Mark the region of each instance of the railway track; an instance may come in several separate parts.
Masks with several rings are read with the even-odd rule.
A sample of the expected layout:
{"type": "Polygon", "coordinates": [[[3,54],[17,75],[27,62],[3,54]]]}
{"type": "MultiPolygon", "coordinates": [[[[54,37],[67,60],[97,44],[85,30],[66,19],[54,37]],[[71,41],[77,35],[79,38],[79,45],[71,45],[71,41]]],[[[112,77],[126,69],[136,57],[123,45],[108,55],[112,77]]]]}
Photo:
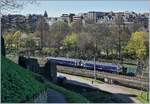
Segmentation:
{"type": "MultiPolygon", "coordinates": [[[[96,71],[96,78],[98,79],[102,79],[107,78],[111,79],[115,82],[126,86],[132,87],[134,88],[147,90],[148,88],[148,78],[146,79],[147,78],[133,77],[123,75],[108,73],[104,72],[96,71]]],[[[94,71],[93,70],[89,70],[78,68],[69,67],[65,66],[59,66],[58,64],[57,68],[59,73],[60,72],[69,74],[82,76],[89,77],[93,78],[94,74],[94,71]]]]}

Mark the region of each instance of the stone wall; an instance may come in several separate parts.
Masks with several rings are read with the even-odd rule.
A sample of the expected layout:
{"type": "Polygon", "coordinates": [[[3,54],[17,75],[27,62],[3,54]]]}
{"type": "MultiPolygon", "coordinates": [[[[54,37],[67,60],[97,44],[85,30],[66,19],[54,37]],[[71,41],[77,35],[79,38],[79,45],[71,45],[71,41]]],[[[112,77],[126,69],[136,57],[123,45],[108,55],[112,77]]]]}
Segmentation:
{"type": "Polygon", "coordinates": [[[43,73],[45,77],[53,81],[54,82],[56,82],[57,72],[57,70],[55,62],[56,61],[48,60],[46,64],[45,64],[43,68],[44,72],[45,73],[43,73]]]}
{"type": "Polygon", "coordinates": [[[43,92],[37,96],[37,97],[33,99],[33,103],[47,103],[47,91],[45,91],[43,92]]]}
{"type": "Polygon", "coordinates": [[[42,75],[53,82],[56,82],[57,76],[57,70],[56,66],[55,61],[51,60],[48,60],[45,64],[44,66],[40,66],[37,59],[33,58],[27,58],[23,56],[19,56],[18,63],[20,66],[26,68],[24,69],[29,69],[31,71],[42,75]]]}
{"type": "Polygon", "coordinates": [[[1,35],[1,55],[5,56],[6,55],[5,48],[5,44],[4,39],[1,35]]]}

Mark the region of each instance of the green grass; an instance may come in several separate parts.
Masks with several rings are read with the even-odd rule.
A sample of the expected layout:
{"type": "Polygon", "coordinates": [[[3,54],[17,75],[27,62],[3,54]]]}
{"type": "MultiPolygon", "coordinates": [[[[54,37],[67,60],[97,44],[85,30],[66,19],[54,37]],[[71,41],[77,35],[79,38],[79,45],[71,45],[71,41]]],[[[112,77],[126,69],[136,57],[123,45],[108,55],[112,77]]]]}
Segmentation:
{"type": "Polygon", "coordinates": [[[1,81],[1,86],[2,90],[1,92],[2,98],[2,102],[14,102],[14,103],[26,101],[30,99],[34,96],[36,95],[42,91],[46,88],[45,85],[36,80],[33,76],[32,78],[32,73],[25,69],[24,69],[18,65],[7,59],[3,57],[2,56],[1,65],[1,76],[2,74],[1,81]]]}
{"type": "Polygon", "coordinates": [[[142,103],[148,103],[149,101],[149,99],[146,99],[150,97],[147,97],[148,93],[149,92],[141,92],[143,93],[139,93],[138,98],[142,103]]]}
{"type": "Polygon", "coordinates": [[[48,81],[40,75],[33,73],[30,71],[26,69],[24,69],[18,65],[6,58],[2,57],[1,60],[1,76],[2,74],[1,81],[1,101],[7,103],[12,102],[10,103],[27,102],[31,102],[33,101],[33,97],[35,97],[43,91],[49,89],[53,89],[63,94],[64,94],[65,97],[68,103],[74,103],[81,102],[85,103],[89,101],[88,100],[79,94],[76,93],[63,88],[52,83],[48,81]]]}

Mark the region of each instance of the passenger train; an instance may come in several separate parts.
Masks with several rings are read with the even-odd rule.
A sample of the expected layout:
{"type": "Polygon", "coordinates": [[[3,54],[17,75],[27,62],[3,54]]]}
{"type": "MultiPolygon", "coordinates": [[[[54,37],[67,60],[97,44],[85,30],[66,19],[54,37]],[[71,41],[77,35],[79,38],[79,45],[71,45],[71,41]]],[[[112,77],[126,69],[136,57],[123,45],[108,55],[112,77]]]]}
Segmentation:
{"type": "MultiPolygon", "coordinates": [[[[66,66],[76,67],[85,68],[91,70],[95,69],[94,68],[94,63],[93,61],[89,61],[77,59],[68,58],[60,57],[47,57],[48,60],[53,60],[57,63],[55,64],[66,66]]],[[[121,67],[120,66],[115,64],[109,63],[95,62],[95,67],[97,71],[101,71],[114,73],[118,73],[122,71],[121,67]]]]}

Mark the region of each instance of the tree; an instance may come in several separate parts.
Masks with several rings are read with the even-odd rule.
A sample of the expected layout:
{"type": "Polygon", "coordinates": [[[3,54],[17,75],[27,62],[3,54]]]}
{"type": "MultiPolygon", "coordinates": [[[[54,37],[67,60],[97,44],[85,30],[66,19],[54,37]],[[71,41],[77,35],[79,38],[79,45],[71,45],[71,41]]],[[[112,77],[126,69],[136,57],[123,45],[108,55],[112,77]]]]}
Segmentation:
{"type": "Polygon", "coordinates": [[[40,41],[41,39],[40,44],[41,50],[45,45],[46,47],[46,43],[48,40],[47,41],[48,37],[49,31],[49,26],[46,22],[45,18],[42,16],[41,16],[38,21],[37,25],[37,29],[36,30],[38,34],[38,37],[40,37],[40,41]]]}
{"type": "Polygon", "coordinates": [[[16,31],[13,36],[13,41],[17,49],[18,49],[20,45],[21,33],[20,31],[16,31]]]}
{"type": "Polygon", "coordinates": [[[137,58],[144,59],[147,57],[148,53],[148,39],[147,41],[148,37],[148,33],[144,32],[136,32],[134,33],[133,33],[128,43],[126,48],[125,49],[127,53],[135,54],[137,57],[137,58]]]}
{"type": "Polygon", "coordinates": [[[13,40],[13,35],[9,33],[5,33],[7,34],[4,34],[5,46],[7,48],[11,49],[12,48],[13,40]]]}
{"type": "Polygon", "coordinates": [[[82,21],[80,19],[79,21],[73,22],[71,25],[72,32],[79,33],[81,32],[83,28],[82,21]]]}
{"type": "Polygon", "coordinates": [[[7,11],[14,10],[14,9],[22,7],[24,5],[21,3],[19,3],[15,0],[1,0],[0,3],[1,13],[3,11],[7,11]]]}
{"type": "Polygon", "coordinates": [[[80,56],[80,58],[81,58],[85,59],[90,58],[90,55],[91,57],[94,52],[94,47],[93,43],[94,45],[93,38],[93,37],[90,33],[86,32],[80,32],[82,33],[78,34],[78,40],[77,44],[78,48],[78,52],[80,56]]]}
{"type": "Polygon", "coordinates": [[[31,38],[27,38],[25,44],[26,48],[31,49],[33,49],[34,50],[36,46],[36,45],[35,41],[31,38]]]}
{"type": "Polygon", "coordinates": [[[54,47],[59,49],[63,44],[64,42],[63,41],[66,35],[67,36],[70,32],[70,28],[67,23],[63,22],[58,22],[54,23],[50,28],[49,41],[49,43],[50,47],[54,47]]]}
{"type": "Polygon", "coordinates": [[[73,46],[77,44],[77,39],[78,41],[77,36],[75,33],[70,34],[72,35],[67,35],[64,40],[64,45],[69,46],[67,47],[73,46]]]}
{"type": "Polygon", "coordinates": [[[15,10],[20,8],[20,9],[24,8],[22,7],[28,4],[28,3],[32,3],[30,4],[35,3],[36,0],[20,1],[14,0],[0,0],[0,11],[1,9],[0,14],[3,14],[7,12],[7,13],[10,12],[14,11],[15,10]]]}
{"type": "Polygon", "coordinates": [[[116,24],[117,29],[116,27],[117,32],[117,36],[118,42],[117,48],[119,57],[120,60],[121,58],[121,48],[122,46],[121,41],[121,37],[124,26],[124,25],[123,21],[124,23],[123,18],[121,15],[119,15],[115,22],[116,24]]]}
{"type": "Polygon", "coordinates": [[[25,42],[26,51],[29,57],[31,52],[33,55],[36,47],[36,44],[34,40],[30,37],[28,37],[25,42]]]}
{"type": "MultiPolygon", "coordinates": [[[[127,44],[127,43],[131,36],[131,34],[128,28],[128,27],[123,26],[125,27],[120,27],[120,28],[119,30],[118,25],[113,25],[109,28],[110,30],[110,34],[111,32],[110,38],[111,36],[110,42],[111,40],[110,45],[113,45],[111,46],[112,50],[112,53],[116,52],[115,53],[115,54],[118,53],[116,54],[120,53],[121,55],[124,48],[127,44]]],[[[121,56],[120,54],[119,56],[121,56]]]]}
{"type": "MultiPolygon", "coordinates": [[[[143,69],[144,63],[144,59],[145,61],[148,56],[149,49],[148,44],[149,43],[148,40],[148,33],[144,32],[136,32],[134,33],[133,33],[125,49],[125,52],[130,54],[134,54],[137,58],[138,59],[138,63],[139,63],[142,69],[143,69]]],[[[141,73],[141,70],[140,71],[141,73]]]]}
{"type": "Polygon", "coordinates": [[[75,55],[77,47],[77,43],[78,39],[77,34],[73,33],[69,35],[67,35],[64,39],[64,45],[66,46],[67,50],[72,52],[75,57],[76,53],[75,55]]]}

